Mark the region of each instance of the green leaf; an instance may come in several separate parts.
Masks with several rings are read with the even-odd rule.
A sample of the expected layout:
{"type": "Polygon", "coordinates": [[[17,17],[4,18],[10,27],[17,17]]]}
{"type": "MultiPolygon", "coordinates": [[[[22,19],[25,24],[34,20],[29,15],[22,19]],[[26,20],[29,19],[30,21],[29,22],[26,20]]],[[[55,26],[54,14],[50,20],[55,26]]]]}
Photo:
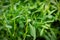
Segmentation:
{"type": "Polygon", "coordinates": [[[30,23],[29,25],[30,29],[30,33],[34,38],[34,40],[36,39],[36,31],[35,27],[33,27],[30,23]]]}
{"type": "Polygon", "coordinates": [[[40,33],[40,36],[42,36],[44,32],[44,28],[43,27],[40,33]]]}

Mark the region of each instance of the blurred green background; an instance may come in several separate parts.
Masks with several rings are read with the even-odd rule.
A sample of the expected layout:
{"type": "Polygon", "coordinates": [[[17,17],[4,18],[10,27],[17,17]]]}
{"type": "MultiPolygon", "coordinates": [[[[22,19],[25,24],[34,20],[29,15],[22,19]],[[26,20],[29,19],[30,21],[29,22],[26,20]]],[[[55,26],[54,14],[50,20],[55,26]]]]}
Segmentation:
{"type": "Polygon", "coordinates": [[[0,0],[0,40],[60,40],[60,0],[0,0]]]}

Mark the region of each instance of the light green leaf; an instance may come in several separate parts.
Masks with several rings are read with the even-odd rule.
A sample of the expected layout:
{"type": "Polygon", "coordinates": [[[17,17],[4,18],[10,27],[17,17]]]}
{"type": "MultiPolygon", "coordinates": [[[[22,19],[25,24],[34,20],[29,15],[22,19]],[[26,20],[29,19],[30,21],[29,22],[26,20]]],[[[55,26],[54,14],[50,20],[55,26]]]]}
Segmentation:
{"type": "Polygon", "coordinates": [[[30,24],[29,23],[30,29],[30,33],[34,38],[34,40],[36,39],[36,31],[35,27],[34,27],[30,24]]]}
{"type": "Polygon", "coordinates": [[[42,36],[44,32],[44,28],[43,28],[40,33],[40,36],[42,36]]]}

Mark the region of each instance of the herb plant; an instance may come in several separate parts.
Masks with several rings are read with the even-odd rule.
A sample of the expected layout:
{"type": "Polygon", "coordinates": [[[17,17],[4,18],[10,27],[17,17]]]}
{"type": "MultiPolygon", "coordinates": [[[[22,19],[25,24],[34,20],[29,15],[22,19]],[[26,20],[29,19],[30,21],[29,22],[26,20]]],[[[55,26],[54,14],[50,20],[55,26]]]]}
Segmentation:
{"type": "Polygon", "coordinates": [[[0,40],[59,40],[60,38],[60,0],[0,0],[0,40]]]}

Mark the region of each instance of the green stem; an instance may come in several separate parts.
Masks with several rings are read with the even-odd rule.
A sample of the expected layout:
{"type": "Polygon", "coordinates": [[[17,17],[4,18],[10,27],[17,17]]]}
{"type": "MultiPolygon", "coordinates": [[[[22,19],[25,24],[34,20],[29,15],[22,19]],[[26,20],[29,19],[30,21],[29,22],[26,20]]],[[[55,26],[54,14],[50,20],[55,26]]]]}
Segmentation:
{"type": "Polygon", "coordinates": [[[26,13],[26,30],[24,34],[24,39],[22,40],[25,40],[28,30],[28,17],[26,13]]]}

